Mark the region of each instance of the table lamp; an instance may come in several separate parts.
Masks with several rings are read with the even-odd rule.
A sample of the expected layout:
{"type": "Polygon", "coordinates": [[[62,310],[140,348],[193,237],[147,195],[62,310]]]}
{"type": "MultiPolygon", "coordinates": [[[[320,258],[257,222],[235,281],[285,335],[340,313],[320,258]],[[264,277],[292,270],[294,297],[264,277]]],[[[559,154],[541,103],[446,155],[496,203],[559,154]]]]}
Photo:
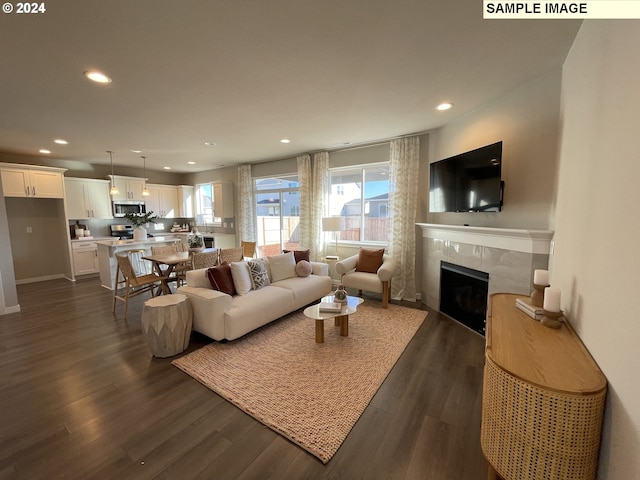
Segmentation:
{"type": "Polygon", "coordinates": [[[331,259],[338,259],[338,237],[335,232],[339,232],[345,230],[346,226],[345,218],[340,216],[334,216],[330,217],[322,217],[322,228],[324,232],[334,232],[335,237],[335,255],[328,255],[324,258],[331,259]]]}

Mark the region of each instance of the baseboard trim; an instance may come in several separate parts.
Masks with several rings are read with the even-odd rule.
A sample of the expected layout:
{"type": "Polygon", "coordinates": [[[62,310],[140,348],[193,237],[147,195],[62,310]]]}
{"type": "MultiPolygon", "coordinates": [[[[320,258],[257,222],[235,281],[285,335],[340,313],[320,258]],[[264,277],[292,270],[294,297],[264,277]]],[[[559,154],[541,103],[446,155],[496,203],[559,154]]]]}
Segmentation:
{"type": "Polygon", "coordinates": [[[65,276],[67,275],[61,274],[54,274],[56,275],[51,275],[40,277],[36,277],[17,280],[16,278],[16,285],[20,285],[25,284],[41,282],[51,280],[65,278],[69,278],[65,276]]]}

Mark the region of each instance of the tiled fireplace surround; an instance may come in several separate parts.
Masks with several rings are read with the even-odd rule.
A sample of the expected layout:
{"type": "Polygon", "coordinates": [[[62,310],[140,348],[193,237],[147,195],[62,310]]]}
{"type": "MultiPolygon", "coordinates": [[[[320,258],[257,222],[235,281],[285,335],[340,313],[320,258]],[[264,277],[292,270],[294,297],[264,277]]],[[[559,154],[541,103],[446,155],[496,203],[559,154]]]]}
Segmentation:
{"type": "Polygon", "coordinates": [[[440,262],[444,261],[489,273],[489,295],[500,292],[530,294],[534,269],[548,269],[550,244],[554,232],[547,230],[510,229],[432,224],[416,224],[422,229],[422,240],[423,264],[422,289],[423,301],[430,307],[439,308],[440,296],[440,262]]]}

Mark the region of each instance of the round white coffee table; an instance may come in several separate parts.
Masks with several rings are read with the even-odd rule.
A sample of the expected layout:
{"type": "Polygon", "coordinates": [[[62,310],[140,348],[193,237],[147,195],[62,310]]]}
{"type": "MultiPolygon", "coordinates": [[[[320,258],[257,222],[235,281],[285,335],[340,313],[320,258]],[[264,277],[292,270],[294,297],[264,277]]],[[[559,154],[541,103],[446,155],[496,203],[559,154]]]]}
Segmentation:
{"type": "Polygon", "coordinates": [[[334,303],[334,297],[331,295],[322,298],[319,303],[306,308],[303,312],[306,317],[315,320],[316,329],[315,338],[316,343],[324,343],[324,320],[334,318],[335,320],[335,326],[340,326],[340,336],[348,336],[348,316],[356,312],[357,306],[364,301],[361,297],[347,296],[347,302],[343,304],[340,312],[334,312],[320,311],[320,304],[324,302],[334,303]]]}

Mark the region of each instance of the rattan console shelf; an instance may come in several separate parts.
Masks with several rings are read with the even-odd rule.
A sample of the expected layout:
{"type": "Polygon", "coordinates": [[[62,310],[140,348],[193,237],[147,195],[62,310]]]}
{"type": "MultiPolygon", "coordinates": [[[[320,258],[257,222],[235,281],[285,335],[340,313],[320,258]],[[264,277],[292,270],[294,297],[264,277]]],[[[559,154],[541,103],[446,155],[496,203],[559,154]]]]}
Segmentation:
{"type": "Polygon", "coordinates": [[[567,322],[558,330],[547,328],[516,308],[515,301],[518,296],[511,294],[496,294],[491,296],[487,324],[482,416],[481,445],[489,464],[489,479],[500,477],[506,480],[595,480],[606,391],[606,379],[578,337],[567,322]]]}

